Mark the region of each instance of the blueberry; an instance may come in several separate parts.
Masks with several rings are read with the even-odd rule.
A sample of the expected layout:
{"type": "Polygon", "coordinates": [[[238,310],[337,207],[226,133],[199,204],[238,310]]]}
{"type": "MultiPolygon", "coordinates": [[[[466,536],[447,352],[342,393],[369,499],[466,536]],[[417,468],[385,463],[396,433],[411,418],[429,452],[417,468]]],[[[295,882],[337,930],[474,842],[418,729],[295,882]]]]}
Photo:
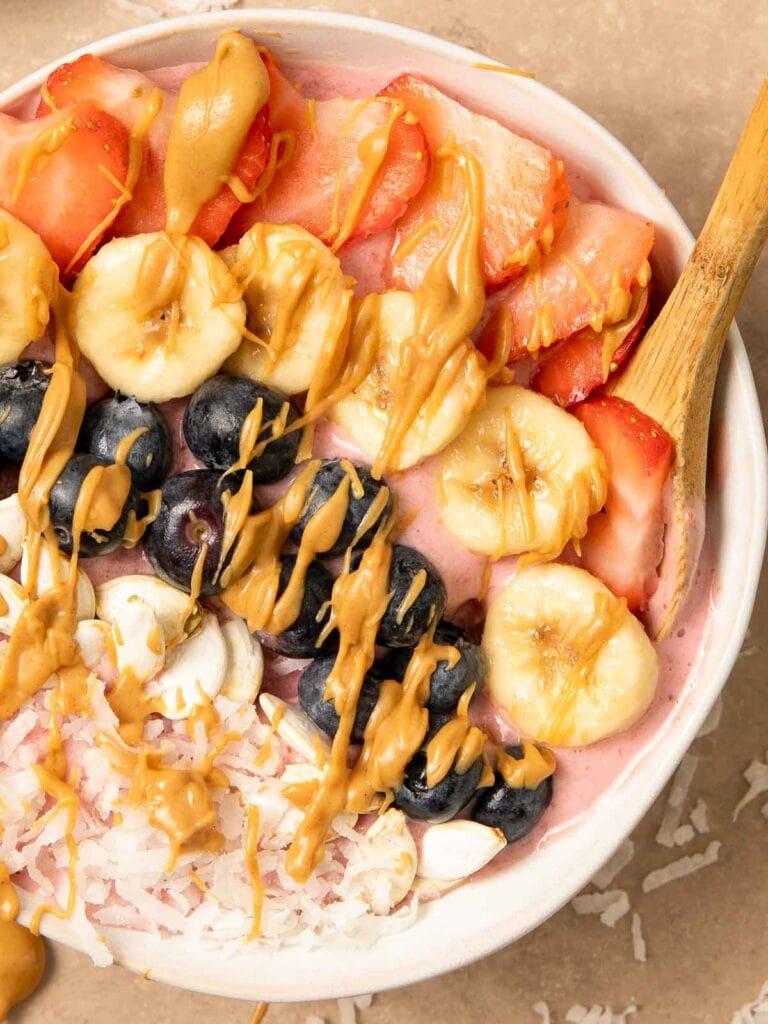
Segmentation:
{"type": "MultiPolygon", "coordinates": [[[[374,501],[385,484],[374,479],[366,467],[355,465],[354,470],[363,491],[360,497],[355,497],[354,490],[359,484],[352,476],[347,511],[339,536],[335,544],[325,553],[329,556],[341,555],[352,543],[360,526],[374,501]]],[[[349,475],[339,459],[323,461],[313,480],[309,495],[301,518],[294,528],[291,537],[298,546],[311,517],[333,496],[344,479],[349,475]]],[[[358,540],[355,547],[364,547],[370,541],[377,526],[392,508],[391,495],[381,515],[358,540]]]]}
{"type": "MultiPolygon", "coordinates": [[[[316,660],[304,670],[299,681],[299,699],[302,707],[315,724],[331,737],[335,735],[340,721],[333,700],[325,701],[324,694],[327,679],[336,661],[336,656],[332,654],[316,660]]],[[[382,678],[374,666],[365,676],[360,693],[351,737],[352,743],[362,743],[366,725],[377,703],[382,678]]]]}
{"type": "Polygon", "coordinates": [[[431,562],[415,549],[402,545],[393,545],[388,589],[392,595],[386,611],[379,624],[377,643],[391,647],[415,647],[423,635],[434,621],[441,618],[447,601],[447,594],[443,580],[431,562]]]}
{"type": "MultiPolygon", "coordinates": [[[[327,569],[318,562],[312,562],[308,567],[299,615],[292,625],[279,634],[272,634],[261,630],[258,635],[265,647],[285,656],[299,658],[316,658],[334,649],[338,643],[338,636],[334,630],[322,643],[318,642],[326,622],[333,583],[333,579],[327,569]]],[[[294,556],[281,557],[281,564],[278,595],[283,593],[291,576],[296,560],[294,556]]]]}
{"type": "Polygon", "coordinates": [[[427,786],[426,771],[426,753],[420,750],[408,764],[403,781],[394,791],[394,804],[412,818],[439,823],[455,818],[472,798],[482,775],[483,759],[479,757],[464,774],[458,774],[453,767],[434,787],[427,786]]]}
{"type": "Polygon", "coordinates": [[[28,447],[31,434],[39,416],[44,396],[50,380],[51,364],[30,360],[24,360],[16,364],[0,367],[0,457],[18,465],[22,463],[28,447]]]}
{"type": "Polygon", "coordinates": [[[172,453],[170,432],[165,420],[155,405],[139,403],[135,398],[123,396],[117,393],[113,396],[99,401],[87,411],[80,433],[78,444],[79,449],[90,453],[107,462],[114,461],[115,452],[120,442],[138,428],[148,428],[133,443],[126,462],[138,491],[150,491],[160,486],[170,470],[172,453]]]}
{"type": "Polygon", "coordinates": [[[216,576],[219,564],[224,526],[224,509],[219,492],[220,473],[209,470],[192,470],[168,477],[161,487],[161,502],[157,518],[148,528],[144,537],[145,551],[157,573],[164,580],[187,591],[191,589],[192,574],[203,544],[207,542],[208,548],[203,567],[201,594],[208,596],[219,593],[221,589],[216,576]]]}
{"type": "MultiPolygon", "coordinates": [[[[62,550],[71,554],[73,542],[72,529],[74,511],[83,482],[93,467],[108,464],[87,453],[80,453],[72,456],[51,489],[49,504],[52,523],[62,550]]],[[[88,533],[81,534],[79,552],[81,557],[87,558],[109,553],[120,545],[124,537],[129,511],[136,511],[138,496],[132,485],[118,521],[108,532],[88,533]]]]}
{"type": "MultiPolygon", "coordinates": [[[[493,786],[482,790],[471,817],[480,823],[501,829],[510,844],[525,837],[540,820],[551,801],[553,793],[553,776],[549,776],[534,789],[529,789],[524,787],[514,788],[507,784],[501,774],[497,771],[493,786]]],[[[519,761],[523,756],[523,749],[519,746],[506,747],[507,752],[519,761]]]]}
{"type": "MultiPolygon", "coordinates": [[[[439,660],[430,678],[430,695],[426,705],[432,711],[442,714],[448,714],[454,710],[463,694],[471,684],[475,683],[474,698],[483,686],[486,672],[485,660],[481,648],[468,639],[461,629],[452,623],[443,620],[436,628],[434,638],[436,645],[456,647],[460,658],[452,668],[447,660],[439,660]]],[[[404,677],[411,654],[410,650],[400,649],[389,652],[385,659],[386,669],[395,678],[401,681],[404,677]]]]}
{"type": "MultiPolygon", "coordinates": [[[[287,424],[292,423],[299,415],[298,408],[283,394],[246,378],[220,374],[204,382],[195,392],[186,410],[183,423],[184,436],[192,453],[211,469],[226,471],[239,459],[240,436],[245,420],[261,398],[263,403],[261,441],[271,437],[272,423],[280,417],[284,405],[288,402],[287,424]]],[[[248,462],[256,483],[267,483],[284,477],[293,467],[298,452],[301,431],[289,431],[268,443],[262,454],[248,462]]]]}

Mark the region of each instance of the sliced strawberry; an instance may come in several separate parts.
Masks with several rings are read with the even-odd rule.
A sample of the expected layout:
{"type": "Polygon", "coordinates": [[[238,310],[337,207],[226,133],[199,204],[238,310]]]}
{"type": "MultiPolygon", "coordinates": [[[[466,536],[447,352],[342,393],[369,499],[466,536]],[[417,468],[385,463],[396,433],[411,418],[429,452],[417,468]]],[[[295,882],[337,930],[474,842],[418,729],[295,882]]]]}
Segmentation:
{"type": "Polygon", "coordinates": [[[68,273],[79,268],[99,244],[127,179],[129,154],[129,134],[121,122],[90,102],[78,102],[73,107],[27,122],[21,122],[6,114],[0,114],[0,204],[38,233],[63,272],[68,273]]]}
{"type": "MultiPolygon", "coordinates": [[[[389,84],[381,94],[399,99],[418,117],[433,153],[451,137],[481,161],[485,178],[485,274],[488,284],[493,287],[523,272],[529,260],[537,258],[539,249],[546,252],[565,221],[569,188],[562,164],[546,149],[515,134],[492,119],[472,112],[430,84],[414,75],[406,73],[389,84]]],[[[456,221],[462,199],[460,195],[445,197],[439,174],[435,173],[430,184],[411,205],[399,225],[392,271],[392,282],[400,287],[415,289],[442,244],[443,232],[427,231],[402,259],[397,259],[397,247],[412,238],[431,221],[450,226],[456,221]]]]}
{"type": "Polygon", "coordinates": [[[584,400],[596,389],[603,386],[611,375],[623,365],[632,349],[643,334],[649,310],[648,289],[642,289],[633,302],[634,310],[627,319],[599,332],[587,327],[545,351],[539,361],[530,386],[562,406],[568,406],[584,400]]]}
{"type": "Polygon", "coordinates": [[[608,476],[608,492],[604,511],[590,518],[588,534],[581,542],[581,562],[585,568],[602,579],[616,595],[626,597],[630,608],[634,610],[643,609],[657,588],[659,580],[657,572],[663,553],[664,519],[664,487],[671,468],[673,447],[671,439],[661,426],[630,403],[616,397],[591,398],[571,410],[582,422],[593,440],[605,456],[608,476]]]}
{"type": "Polygon", "coordinates": [[[648,273],[647,258],[653,244],[654,229],[651,223],[626,211],[595,201],[583,202],[571,196],[567,223],[548,255],[542,258],[540,265],[493,298],[491,302],[494,311],[481,336],[479,346],[486,354],[493,351],[496,334],[500,328],[511,330],[510,363],[570,336],[589,325],[599,329],[627,316],[621,300],[635,282],[647,283],[648,273]]]}
{"type": "MultiPolygon", "coordinates": [[[[242,234],[256,221],[297,224],[331,244],[338,239],[351,203],[356,186],[364,170],[360,151],[377,138],[384,139],[393,110],[391,102],[383,98],[307,100],[290,84],[273,61],[267,60],[271,86],[270,103],[272,132],[291,131],[294,139],[292,155],[276,174],[266,193],[251,205],[242,209],[234,222],[231,237],[242,234]]],[[[392,122],[385,157],[357,214],[353,217],[348,239],[366,238],[386,229],[403,214],[409,201],[421,190],[429,170],[428,152],[421,127],[401,115],[392,122]]]]}
{"type": "MultiPolygon", "coordinates": [[[[130,130],[146,115],[147,104],[158,86],[141,73],[117,67],[93,55],[86,54],[74,62],[60,66],[49,76],[37,114],[49,109],[49,100],[59,109],[84,98],[92,99],[122,121],[130,130]]],[[[161,230],[165,227],[166,213],[163,178],[166,151],[177,100],[174,93],[161,91],[162,105],[152,121],[145,144],[139,176],[133,190],[133,198],[121,211],[113,230],[115,235],[128,235],[161,230]]],[[[233,171],[249,192],[254,188],[268,161],[271,135],[267,110],[263,107],[253,122],[233,171]]],[[[224,185],[220,193],[205,205],[196,219],[192,230],[210,245],[217,243],[241,203],[229,187],[224,185]]]]}

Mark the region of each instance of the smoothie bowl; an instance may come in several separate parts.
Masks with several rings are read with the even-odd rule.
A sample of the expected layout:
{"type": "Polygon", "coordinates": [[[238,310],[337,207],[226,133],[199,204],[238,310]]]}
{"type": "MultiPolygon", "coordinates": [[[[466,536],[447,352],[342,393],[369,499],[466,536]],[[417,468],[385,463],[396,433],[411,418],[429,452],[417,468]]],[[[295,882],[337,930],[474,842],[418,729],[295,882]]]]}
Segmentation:
{"type": "Polygon", "coordinates": [[[263,11],[180,20],[114,37],[39,73],[0,96],[0,230],[10,285],[2,341],[0,445],[7,478],[1,559],[0,774],[0,910],[20,947],[24,925],[89,953],[183,987],[250,999],[300,1000],[375,991],[451,969],[508,943],[540,923],[584,884],[643,814],[688,746],[724,683],[745,632],[764,550],[766,472],[761,418],[744,349],[734,329],[717,393],[704,551],[688,604],[668,635],[655,638],[671,445],[662,428],[601,389],[630,355],[684,263],[692,239],[659,189],[615,139],[553,92],[470,51],[407,30],[346,16],[263,11]]]}

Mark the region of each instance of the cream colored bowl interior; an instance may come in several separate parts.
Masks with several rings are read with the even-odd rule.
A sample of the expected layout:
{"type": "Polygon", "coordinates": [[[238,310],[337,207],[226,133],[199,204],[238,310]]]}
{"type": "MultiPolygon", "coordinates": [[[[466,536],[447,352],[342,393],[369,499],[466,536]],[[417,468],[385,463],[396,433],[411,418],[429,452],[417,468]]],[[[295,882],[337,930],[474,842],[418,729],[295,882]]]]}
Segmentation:
{"type": "MultiPolygon", "coordinates": [[[[543,921],[579,890],[636,824],[670,776],[727,679],[745,633],[756,590],[766,532],[766,451],[760,410],[743,342],[734,326],[720,374],[713,425],[713,449],[720,472],[713,474],[706,510],[715,535],[717,570],[709,637],[674,718],[657,740],[652,756],[629,768],[624,778],[569,832],[509,869],[480,878],[423,909],[414,927],[365,949],[328,945],[315,951],[249,949],[246,955],[226,958],[175,938],[161,943],[140,934],[104,928],[106,940],[120,962],[140,972],[150,968],[152,978],[191,989],[253,1000],[285,1001],[344,996],[404,985],[458,967],[517,939],[543,921]]],[[[236,25],[258,37],[286,59],[308,59],[380,73],[382,83],[403,70],[419,71],[474,108],[494,116],[551,147],[602,198],[644,215],[657,223],[656,278],[666,291],[686,260],[693,239],[678,214],[639,163],[607,131],[559,95],[536,82],[474,67],[488,59],[466,49],[402,27],[345,15],[301,11],[236,11],[151,25],[106,39],[87,48],[123,65],[146,68],[206,59],[220,30],[236,25]]],[[[45,68],[0,95],[0,107],[11,108],[40,86],[50,68],[45,68]]],[[[77,946],[66,924],[47,917],[43,929],[49,937],[77,946]]]]}

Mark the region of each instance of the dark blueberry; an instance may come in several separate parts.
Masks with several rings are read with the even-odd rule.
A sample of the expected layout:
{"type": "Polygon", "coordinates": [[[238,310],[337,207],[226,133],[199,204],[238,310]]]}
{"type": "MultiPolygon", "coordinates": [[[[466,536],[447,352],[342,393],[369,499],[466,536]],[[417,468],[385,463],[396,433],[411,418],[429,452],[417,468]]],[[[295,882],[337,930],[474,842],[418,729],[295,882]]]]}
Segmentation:
{"type": "Polygon", "coordinates": [[[30,360],[24,360],[16,364],[0,367],[0,457],[18,465],[22,463],[28,447],[30,436],[39,416],[44,396],[50,380],[51,364],[30,360]]]}
{"type": "MultiPolygon", "coordinates": [[[[292,539],[298,545],[310,520],[320,508],[324,506],[335,493],[345,478],[351,478],[347,511],[337,542],[325,553],[330,556],[340,555],[351,545],[360,526],[374,501],[385,484],[374,479],[366,467],[354,465],[356,479],[344,467],[340,459],[323,460],[314,478],[302,516],[292,532],[292,539]],[[362,494],[358,498],[353,492],[362,485],[362,494]]],[[[359,539],[355,546],[362,547],[369,543],[377,526],[392,508],[391,495],[381,515],[359,539]]]]}
{"type": "MultiPolygon", "coordinates": [[[[336,656],[332,654],[314,661],[303,672],[299,681],[299,697],[301,705],[309,717],[325,732],[331,737],[335,735],[339,725],[340,719],[333,700],[327,701],[323,698],[327,679],[336,661],[336,656]]],[[[362,743],[366,725],[376,705],[382,680],[381,676],[374,667],[365,675],[359,697],[351,738],[353,743],[362,743]]]]}
{"type": "MultiPolygon", "coordinates": [[[[51,518],[60,546],[66,553],[71,553],[73,544],[72,528],[74,511],[83,482],[92,469],[106,463],[87,453],[79,453],[72,456],[52,488],[49,499],[51,518]]],[[[138,494],[132,485],[118,521],[108,532],[85,533],[81,535],[79,551],[81,557],[87,558],[109,553],[120,545],[124,537],[129,511],[136,511],[138,494]]]]}
{"type": "MultiPolygon", "coordinates": [[[[316,658],[334,649],[338,643],[337,633],[333,631],[321,644],[319,638],[326,624],[334,579],[325,567],[318,562],[312,562],[308,567],[299,615],[292,625],[278,635],[260,631],[258,635],[264,646],[287,657],[304,658],[316,658]]],[[[278,595],[283,593],[291,576],[296,560],[294,556],[282,556],[278,595]]]]}
{"type": "Polygon", "coordinates": [[[210,470],[191,470],[167,478],[161,489],[161,503],[157,518],[148,528],[144,536],[145,551],[157,573],[164,580],[187,591],[191,589],[192,574],[203,544],[208,545],[203,568],[201,594],[208,596],[217,594],[221,588],[217,578],[224,526],[224,509],[219,492],[220,473],[210,470]]]}
{"type": "MultiPolygon", "coordinates": [[[[239,459],[240,437],[245,420],[261,398],[263,402],[261,440],[272,437],[272,424],[280,418],[284,405],[288,403],[287,424],[292,423],[299,416],[299,411],[286,395],[246,378],[220,374],[204,382],[195,392],[186,410],[183,423],[184,436],[191,452],[210,468],[226,472],[239,459]]],[[[247,467],[253,471],[255,483],[267,483],[284,477],[294,466],[302,433],[297,430],[288,432],[268,442],[262,454],[252,460],[247,467]]]]}
{"type": "MultiPolygon", "coordinates": [[[[482,790],[472,814],[474,820],[483,824],[501,829],[510,844],[525,837],[540,820],[551,801],[553,793],[553,776],[549,776],[534,789],[512,787],[507,784],[501,774],[497,771],[493,786],[482,790]]],[[[511,746],[506,748],[507,752],[518,760],[522,759],[523,751],[521,746],[511,746]]]]}
{"type": "Polygon", "coordinates": [[[426,753],[420,750],[408,764],[403,781],[394,791],[394,804],[412,818],[439,823],[447,821],[457,816],[472,798],[482,775],[483,757],[478,758],[464,774],[458,774],[453,767],[434,787],[427,786],[426,769],[426,753]]]}
{"type": "Polygon", "coordinates": [[[80,433],[78,447],[107,462],[114,461],[115,452],[120,442],[138,428],[148,428],[133,443],[126,462],[131,472],[133,482],[139,491],[149,491],[159,487],[168,474],[172,457],[170,432],[165,420],[155,405],[139,403],[135,398],[115,394],[98,402],[87,411],[80,433]]]}
{"type": "MultiPolygon", "coordinates": [[[[485,660],[481,648],[468,639],[460,628],[444,620],[436,627],[433,641],[438,645],[455,647],[459,654],[459,659],[452,668],[447,660],[439,660],[430,678],[430,695],[426,705],[431,711],[447,714],[455,710],[462,695],[471,684],[475,683],[474,698],[483,686],[486,672],[485,660]]],[[[395,678],[402,681],[412,652],[403,648],[389,652],[385,659],[386,669],[395,678]]]]}
{"type": "Polygon", "coordinates": [[[447,602],[447,594],[443,580],[431,562],[415,549],[402,545],[393,545],[389,579],[389,590],[392,595],[386,611],[380,622],[376,641],[383,646],[414,648],[423,635],[434,621],[441,618],[447,602]]]}

